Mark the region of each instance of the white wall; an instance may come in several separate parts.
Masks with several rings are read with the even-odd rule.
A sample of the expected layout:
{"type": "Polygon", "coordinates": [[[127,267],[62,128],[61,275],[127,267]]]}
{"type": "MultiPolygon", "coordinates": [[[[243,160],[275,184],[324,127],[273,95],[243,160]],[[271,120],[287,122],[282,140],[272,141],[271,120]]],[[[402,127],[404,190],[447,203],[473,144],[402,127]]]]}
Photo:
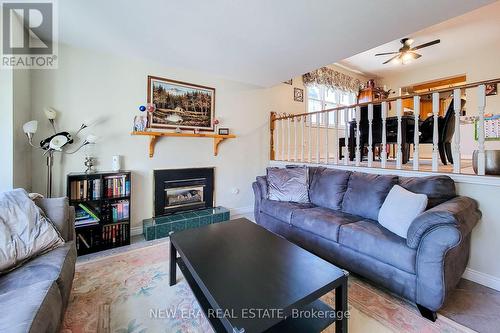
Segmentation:
{"type": "Polygon", "coordinates": [[[32,116],[31,107],[31,74],[30,70],[18,69],[14,71],[13,84],[13,104],[14,108],[13,127],[13,150],[14,148],[13,161],[14,166],[13,173],[13,184],[15,188],[24,188],[29,191],[31,190],[31,156],[32,148],[28,143],[27,139],[22,129],[23,124],[31,120],[32,116]]]}
{"type": "Polygon", "coordinates": [[[0,191],[5,191],[13,188],[13,117],[13,70],[9,69],[1,69],[0,74],[0,144],[0,191]]]}
{"type": "MultiPolygon", "coordinates": [[[[268,160],[268,146],[269,90],[262,88],[178,69],[168,68],[153,63],[92,52],[60,45],[59,70],[32,70],[32,105],[34,116],[39,122],[38,138],[42,138],[41,133],[50,134],[49,124],[43,114],[43,107],[50,106],[59,111],[57,125],[59,129],[75,131],[85,118],[102,117],[103,121],[92,128],[86,129],[84,134],[93,133],[101,137],[95,147],[99,170],[111,170],[111,155],[123,155],[123,167],[133,171],[132,192],[132,228],[141,226],[142,219],[151,217],[153,209],[153,181],[152,174],[154,169],[216,166],[216,204],[233,209],[251,209],[253,202],[252,182],[256,176],[264,173],[268,160]],[[140,114],[138,106],[146,103],[148,74],[212,87],[216,88],[216,99],[215,112],[223,127],[228,127],[238,137],[220,143],[219,156],[213,157],[213,140],[206,138],[184,138],[164,137],[157,140],[154,158],[148,158],[149,137],[131,136],[133,117],[140,114]],[[232,188],[240,189],[240,193],[236,195],[231,193],[232,188]]],[[[54,195],[65,195],[66,173],[84,170],[84,152],[79,152],[73,155],[57,156],[54,167],[54,195]]],[[[33,151],[33,189],[42,193],[45,191],[45,161],[39,152],[33,151]]]]}

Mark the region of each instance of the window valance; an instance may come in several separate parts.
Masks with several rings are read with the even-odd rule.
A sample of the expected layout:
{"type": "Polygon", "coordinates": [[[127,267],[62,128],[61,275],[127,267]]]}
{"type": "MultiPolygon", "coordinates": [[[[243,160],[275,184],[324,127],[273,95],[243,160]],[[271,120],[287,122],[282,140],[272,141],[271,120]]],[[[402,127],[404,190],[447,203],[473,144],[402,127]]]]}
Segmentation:
{"type": "Polygon", "coordinates": [[[362,86],[361,81],[346,74],[339,72],[327,67],[323,67],[321,68],[303,75],[303,79],[304,85],[308,86],[313,85],[322,85],[326,86],[331,89],[341,89],[341,90],[353,92],[357,94],[362,86]]]}

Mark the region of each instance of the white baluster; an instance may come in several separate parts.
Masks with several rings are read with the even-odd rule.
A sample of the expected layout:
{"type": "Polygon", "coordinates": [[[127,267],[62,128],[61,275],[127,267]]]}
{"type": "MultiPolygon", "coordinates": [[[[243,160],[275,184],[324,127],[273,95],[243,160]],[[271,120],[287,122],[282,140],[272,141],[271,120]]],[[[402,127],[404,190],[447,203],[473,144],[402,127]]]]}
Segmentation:
{"type": "Polygon", "coordinates": [[[438,126],[439,104],[439,93],[433,93],[432,96],[432,100],[433,122],[433,141],[432,164],[432,171],[437,173],[438,169],[438,153],[439,149],[438,142],[439,144],[438,130],[438,126]]]}
{"type": "Polygon", "coordinates": [[[397,122],[397,143],[396,164],[396,168],[401,170],[402,166],[402,130],[401,126],[402,116],[402,99],[398,98],[396,102],[397,122]]]}
{"type": "Polygon", "coordinates": [[[339,110],[335,110],[333,113],[333,134],[332,132],[333,140],[333,153],[334,163],[338,164],[339,162],[339,155],[338,150],[339,152],[338,146],[339,148],[338,137],[338,131],[337,127],[338,119],[338,114],[339,110]]]}
{"type": "Polygon", "coordinates": [[[477,167],[478,175],[485,175],[485,144],[484,121],[484,113],[486,104],[486,100],[485,95],[486,94],[485,85],[479,85],[478,88],[478,115],[479,117],[477,126],[478,126],[477,130],[478,134],[478,154],[477,167]]]}
{"type": "Polygon", "coordinates": [[[281,159],[283,162],[285,159],[285,152],[286,148],[285,135],[285,119],[282,119],[281,122],[282,136],[282,140],[281,159]]]}
{"type": "Polygon", "coordinates": [[[414,106],[414,144],[413,165],[413,170],[419,171],[419,134],[420,136],[419,129],[420,105],[420,96],[414,96],[413,102],[414,106]]]}
{"type": "Polygon", "coordinates": [[[368,127],[369,131],[368,136],[368,167],[372,167],[373,157],[373,135],[372,131],[373,115],[373,104],[369,104],[368,107],[368,127]]]}
{"type": "Polygon", "coordinates": [[[320,119],[321,114],[318,113],[316,116],[317,126],[316,146],[316,163],[319,164],[320,162],[320,129],[321,117],[320,119]]]}
{"type": "Polygon", "coordinates": [[[329,128],[329,112],[324,113],[325,117],[324,119],[325,121],[325,145],[326,159],[325,163],[328,164],[329,162],[329,134],[328,136],[329,128]]]}
{"type": "Polygon", "coordinates": [[[461,168],[460,135],[460,123],[461,101],[461,89],[454,89],[453,94],[454,98],[453,99],[454,106],[455,122],[455,127],[453,141],[454,142],[453,149],[453,173],[460,173],[461,168]]]}
{"type": "Polygon", "coordinates": [[[309,115],[309,119],[308,136],[308,162],[311,163],[312,161],[312,115],[309,115]]]}
{"type": "Polygon", "coordinates": [[[291,118],[287,118],[287,137],[288,135],[287,142],[287,161],[290,161],[291,159],[291,118]]]}
{"type": "Polygon", "coordinates": [[[386,168],[387,157],[386,130],[387,107],[387,102],[382,102],[381,106],[382,120],[382,140],[381,146],[382,144],[381,155],[381,166],[382,168],[386,168]]]}
{"type": "Polygon", "coordinates": [[[345,144],[343,152],[344,158],[344,165],[349,165],[349,148],[348,150],[349,144],[349,122],[348,118],[349,114],[349,109],[345,108],[347,109],[344,109],[344,120],[345,130],[344,128],[345,133],[344,138],[345,136],[345,144]]]}
{"type": "Polygon", "coordinates": [[[360,142],[360,123],[361,111],[359,106],[358,105],[355,109],[356,125],[356,131],[355,133],[356,137],[356,141],[355,160],[355,164],[356,166],[360,166],[361,159],[360,142]]]}
{"type": "Polygon", "coordinates": [[[307,117],[308,116],[303,116],[299,119],[301,119],[301,156],[300,161],[303,162],[304,162],[305,138],[305,124],[307,117]]]}
{"type": "Polygon", "coordinates": [[[298,161],[297,148],[298,126],[299,118],[295,117],[293,119],[293,159],[296,163],[298,161]]]}

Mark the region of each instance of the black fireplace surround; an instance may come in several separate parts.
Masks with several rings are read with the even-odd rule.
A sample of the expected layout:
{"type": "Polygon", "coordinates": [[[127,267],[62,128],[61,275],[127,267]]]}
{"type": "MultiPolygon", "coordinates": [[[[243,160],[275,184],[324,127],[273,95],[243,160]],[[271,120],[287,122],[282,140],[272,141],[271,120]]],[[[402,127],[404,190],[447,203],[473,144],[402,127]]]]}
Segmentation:
{"type": "Polygon", "coordinates": [[[188,168],[186,169],[172,169],[154,170],[154,216],[169,215],[181,211],[185,211],[201,209],[213,207],[214,185],[214,168],[188,168]]]}

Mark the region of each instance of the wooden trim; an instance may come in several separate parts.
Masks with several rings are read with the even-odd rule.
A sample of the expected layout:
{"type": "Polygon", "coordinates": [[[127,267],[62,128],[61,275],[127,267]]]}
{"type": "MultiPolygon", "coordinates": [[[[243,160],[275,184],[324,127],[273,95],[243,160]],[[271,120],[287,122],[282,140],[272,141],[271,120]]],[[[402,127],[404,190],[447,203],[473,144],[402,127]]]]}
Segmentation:
{"type": "Polygon", "coordinates": [[[233,134],[223,135],[207,133],[187,133],[165,132],[141,131],[135,131],[130,134],[133,135],[150,136],[149,149],[149,156],[151,159],[154,155],[154,151],[156,143],[159,137],[198,137],[213,138],[214,142],[214,156],[218,155],[219,144],[226,139],[232,138],[236,138],[236,135],[233,134]]]}
{"type": "Polygon", "coordinates": [[[464,82],[466,82],[466,75],[461,75],[455,77],[433,81],[425,83],[418,84],[408,87],[412,87],[414,91],[421,91],[419,90],[428,91],[436,87],[453,85],[458,84],[464,82]]]}
{"type": "Polygon", "coordinates": [[[270,160],[274,160],[275,158],[274,134],[275,126],[275,122],[276,114],[275,112],[271,112],[270,115],[270,160]]]}

